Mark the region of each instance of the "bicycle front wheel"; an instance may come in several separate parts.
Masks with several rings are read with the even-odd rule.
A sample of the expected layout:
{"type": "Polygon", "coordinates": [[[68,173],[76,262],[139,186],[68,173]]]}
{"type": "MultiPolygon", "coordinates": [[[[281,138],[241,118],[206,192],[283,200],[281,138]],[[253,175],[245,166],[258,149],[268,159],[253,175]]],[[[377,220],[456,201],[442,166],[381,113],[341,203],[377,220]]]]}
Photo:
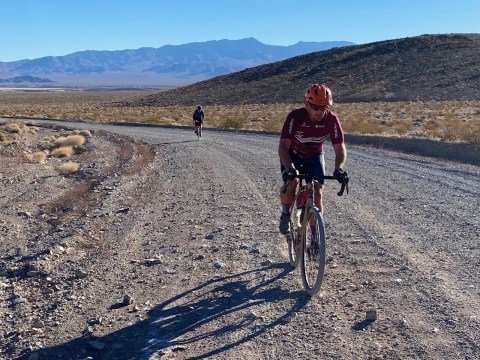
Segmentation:
{"type": "Polygon", "coordinates": [[[301,220],[303,209],[297,207],[297,202],[296,198],[292,205],[290,211],[290,231],[287,236],[288,246],[288,250],[290,263],[293,268],[297,267],[300,261],[301,238],[300,235],[302,218],[301,220]]]}
{"type": "Polygon", "coordinates": [[[303,228],[302,230],[304,233],[302,245],[302,256],[301,269],[303,285],[307,293],[311,296],[317,294],[321,287],[324,274],[325,262],[326,246],[325,231],[323,219],[319,209],[315,207],[311,207],[308,212],[306,221],[303,222],[303,228]]]}

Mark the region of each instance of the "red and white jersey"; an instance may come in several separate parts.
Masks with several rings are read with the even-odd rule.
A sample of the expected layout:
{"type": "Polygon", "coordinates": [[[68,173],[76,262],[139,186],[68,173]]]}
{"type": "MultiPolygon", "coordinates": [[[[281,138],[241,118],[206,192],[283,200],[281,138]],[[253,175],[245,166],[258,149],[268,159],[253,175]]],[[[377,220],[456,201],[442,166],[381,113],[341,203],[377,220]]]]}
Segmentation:
{"type": "Polygon", "coordinates": [[[333,145],[344,143],[344,133],[337,115],[329,110],[321,121],[312,121],[309,117],[306,108],[301,108],[292,111],[287,117],[282,129],[281,135],[281,139],[291,139],[290,150],[295,150],[298,155],[305,157],[316,155],[323,151],[323,144],[329,135],[333,145]]]}

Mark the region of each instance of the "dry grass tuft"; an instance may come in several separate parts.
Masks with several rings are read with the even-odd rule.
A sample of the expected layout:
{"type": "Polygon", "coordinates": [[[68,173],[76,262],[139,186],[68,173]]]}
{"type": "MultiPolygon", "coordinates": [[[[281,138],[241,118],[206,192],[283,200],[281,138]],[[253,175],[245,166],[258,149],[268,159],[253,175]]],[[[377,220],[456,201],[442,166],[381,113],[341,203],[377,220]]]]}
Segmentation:
{"type": "MultiPolygon", "coordinates": [[[[480,145],[480,101],[435,101],[417,101],[341,103],[334,103],[332,110],[338,114],[347,133],[371,134],[385,136],[421,137],[475,144],[480,145]]],[[[114,106],[126,100],[139,99],[159,92],[72,92],[57,93],[0,93],[0,115],[12,116],[47,117],[62,119],[88,119],[100,122],[132,122],[187,126],[192,126],[191,115],[194,107],[183,105],[173,105],[161,107],[153,106],[114,106]]],[[[302,107],[303,103],[274,103],[268,104],[224,105],[206,105],[205,131],[209,128],[229,128],[234,129],[279,131],[288,113],[295,108],[302,107]]],[[[0,123],[1,132],[5,123],[0,123]]],[[[76,134],[81,135],[79,130],[76,134]]]]}
{"type": "Polygon", "coordinates": [[[27,154],[26,156],[29,161],[35,162],[41,164],[45,164],[46,156],[47,155],[43,152],[37,152],[34,154],[27,154]]]}
{"type": "Polygon", "coordinates": [[[25,121],[21,121],[7,120],[8,121],[0,122],[0,130],[4,131],[4,132],[21,134],[25,131],[29,131],[25,121]]]}
{"type": "Polygon", "coordinates": [[[62,147],[55,149],[51,152],[51,155],[55,157],[69,157],[73,155],[74,153],[74,151],[72,147],[70,146],[68,147],[62,147]]]}
{"type": "Polygon", "coordinates": [[[75,162],[69,162],[59,165],[58,169],[60,173],[65,174],[71,174],[77,172],[79,168],[79,164],[75,162]]]}
{"type": "Polygon", "coordinates": [[[263,129],[267,131],[276,131],[280,132],[282,130],[283,124],[283,120],[281,119],[270,119],[272,120],[265,121],[263,124],[263,129]]]}
{"type": "Polygon", "coordinates": [[[351,114],[348,114],[341,119],[343,129],[348,133],[371,134],[381,134],[383,131],[382,125],[380,120],[373,119],[364,112],[362,111],[358,111],[351,114]]]}
{"type": "Polygon", "coordinates": [[[86,130],[81,130],[79,131],[79,135],[81,135],[85,137],[91,137],[92,135],[90,131],[85,129],[86,130]]]}
{"type": "Polygon", "coordinates": [[[81,135],[69,135],[71,136],[64,137],[60,137],[54,141],[54,144],[60,147],[71,146],[78,145],[82,145],[85,141],[85,137],[81,135]]]}
{"type": "Polygon", "coordinates": [[[56,148],[56,145],[52,142],[44,141],[40,141],[37,145],[37,147],[41,150],[46,150],[50,151],[56,148]]]}
{"type": "Polygon", "coordinates": [[[227,115],[220,123],[220,128],[231,129],[233,129],[238,130],[243,128],[245,124],[245,118],[240,117],[234,114],[235,115],[227,115]]]}
{"type": "Polygon", "coordinates": [[[3,130],[9,133],[15,133],[20,134],[24,131],[23,130],[19,124],[14,123],[10,123],[3,126],[3,130]]]}
{"type": "Polygon", "coordinates": [[[0,132],[0,142],[10,143],[14,140],[11,137],[6,134],[2,132],[0,132]]]}

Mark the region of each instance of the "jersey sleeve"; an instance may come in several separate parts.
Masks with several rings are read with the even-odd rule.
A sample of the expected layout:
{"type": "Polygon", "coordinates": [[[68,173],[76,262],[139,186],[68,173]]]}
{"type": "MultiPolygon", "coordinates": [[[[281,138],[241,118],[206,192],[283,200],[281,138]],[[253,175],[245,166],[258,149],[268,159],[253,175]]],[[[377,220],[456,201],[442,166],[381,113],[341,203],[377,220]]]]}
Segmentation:
{"type": "Polygon", "coordinates": [[[344,132],[339,119],[337,115],[335,113],[332,129],[331,127],[330,137],[332,144],[333,145],[340,144],[344,143],[344,132]]]}
{"type": "Polygon", "coordinates": [[[287,117],[283,125],[280,138],[283,139],[291,139],[294,133],[294,119],[291,112],[287,117]]]}

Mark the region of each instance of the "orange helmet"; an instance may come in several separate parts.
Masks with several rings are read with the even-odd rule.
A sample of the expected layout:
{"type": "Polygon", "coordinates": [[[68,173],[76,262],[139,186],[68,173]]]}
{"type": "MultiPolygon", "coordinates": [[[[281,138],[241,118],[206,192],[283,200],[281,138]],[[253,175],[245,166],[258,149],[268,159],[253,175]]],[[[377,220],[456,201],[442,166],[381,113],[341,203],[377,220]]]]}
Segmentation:
{"type": "Polygon", "coordinates": [[[333,99],[331,90],[324,84],[320,85],[316,84],[312,84],[307,90],[305,94],[305,100],[313,104],[320,105],[333,105],[333,99]]]}

